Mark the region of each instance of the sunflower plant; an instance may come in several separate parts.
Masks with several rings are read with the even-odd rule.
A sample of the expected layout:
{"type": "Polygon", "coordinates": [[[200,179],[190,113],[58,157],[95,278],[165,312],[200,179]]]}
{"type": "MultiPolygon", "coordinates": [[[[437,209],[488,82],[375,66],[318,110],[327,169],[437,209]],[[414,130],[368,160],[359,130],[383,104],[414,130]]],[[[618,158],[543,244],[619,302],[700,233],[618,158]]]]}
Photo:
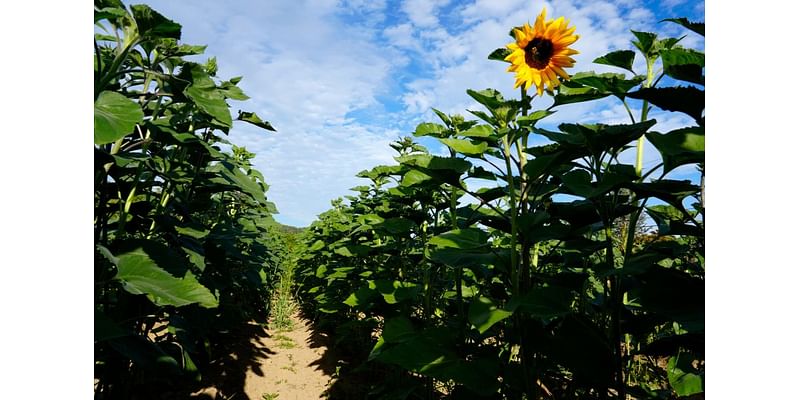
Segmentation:
{"type": "MultiPolygon", "coordinates": [[[[633,70],[634,50],[616,50],[593,62],[618,67],[631,73],[570,72],[579,36],[566,18],[547,19],[543,10],[534,21],[511,29],[512,42],[488,56],[510,64],[521,99],[505,98],[495,89],[466,91],[483,109],[469,111],[477,121],[434,110],[440,121],[421,123],[412,134],[437,139],[448,151],[440,157],[407,139],[392,146],[400,152],[395,165],[379,166],[358,175],[371,180],[373,185],[356,187],[346,207],[340,202],[309,230],[307,258],[298,271],[304,302],[320,311],[319,318],[344,333],[352,326],[375,329],[359,336],[358,348],[372,336],[372,352],[353,363],[354,371],[371,371],[372,393],[391,398],[525,398],[529,399],[674,398],[703,392],[704,218],[700,186],[691,181],[672,179],[670,173],[681,166],[704,166],[703,55],[698,51],[679,47],[680,38],[660,38],[648,32],[635,32],[633,45],[646,59],[647,72],[640,75],[633,70]],[[562,106],[606,98],[617,97],[630,112],[631,122],[616,125],[566,123],[546,129],[539,125],[562,106]],[[662,162],[650,169],[620,161],[623,152],[646,140],[658,150],[662,162]],[[653,107],[690,116],[695,123],[666,133],[654,131],[653,107]],[[637,234],[637,223],[619,224],[620,220],[638,221],[645,213],[658,229],[637,234]],[[554,100],[546,109],[534,109],[531,101],[546,94],[554,100]],[[635,119],[630,105],[642,101],[642,113],[635,119]]],[[[674,22],[702,35],[703,24],[675,18],[674,22]]],[[[337,340],[346,343],[354,336],[342,333],[337,340]]]]}

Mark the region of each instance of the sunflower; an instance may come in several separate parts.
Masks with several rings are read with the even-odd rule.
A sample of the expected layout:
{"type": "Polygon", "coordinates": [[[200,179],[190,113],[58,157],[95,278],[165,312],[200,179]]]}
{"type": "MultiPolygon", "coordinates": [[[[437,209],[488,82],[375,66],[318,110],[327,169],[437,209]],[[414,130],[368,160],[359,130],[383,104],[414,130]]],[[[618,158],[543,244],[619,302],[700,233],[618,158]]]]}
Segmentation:
{"type": "Polygon", "coordinates": [[[512,30],[517,41],[508,44],[507,48],[511,50],[511,54],[504,58],[513,64],[506,71],[516,73],[515,89],[524,83],[527,90],[532,84],[536,86],[538,95],[542,95],[545,83],[551,90],[560,84],[556,75],[568,80],[569,76],[562,68],[574,66],[575,60],[569,56],[579,52],[568,47],[580,37],[573,34],[575,27],[568,28],[569,21],[563,17],[545,22],[546,11],[544,8],[537,18],[533,27],[528,23],[521,27],[512,30]]]}

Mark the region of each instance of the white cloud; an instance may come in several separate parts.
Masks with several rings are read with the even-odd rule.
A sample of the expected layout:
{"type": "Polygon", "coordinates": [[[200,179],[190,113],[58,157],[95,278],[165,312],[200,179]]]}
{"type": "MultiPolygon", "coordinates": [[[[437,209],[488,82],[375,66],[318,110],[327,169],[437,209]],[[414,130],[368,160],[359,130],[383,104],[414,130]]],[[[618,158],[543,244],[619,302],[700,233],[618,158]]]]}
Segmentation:
{"type": "Polygon", "coordinates": [[[407,49],[416,51],[418,52],[423,50],[418,40],[414,35],[414,30],[413,25],[409,23],[406,23],[386,28],[382,33],[386,37],[390,44],[399,48],[407,49]]]}
{"type": "Polygon", "coordinates": [[[429,27],[436,26],[439,22],[437,15],[440,8],[448,4],[450,0],[403,0],[401,7],[413,24],[419,27],[429,27]]]}

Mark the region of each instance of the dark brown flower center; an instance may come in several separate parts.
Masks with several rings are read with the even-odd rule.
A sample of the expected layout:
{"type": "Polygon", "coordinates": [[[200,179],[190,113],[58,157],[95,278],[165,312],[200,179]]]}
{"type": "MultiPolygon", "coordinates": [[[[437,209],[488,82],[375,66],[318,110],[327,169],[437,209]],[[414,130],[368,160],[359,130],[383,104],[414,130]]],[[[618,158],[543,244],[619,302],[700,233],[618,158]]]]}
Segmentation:
{"type": "Polygon", "coordinates": [[[553,54],[553,43],[548,39],[537,37],[530,41],[524,48],[526,64],[532,68],[535,68],[541,70],[548,66],[549,61],[553,54]]]}

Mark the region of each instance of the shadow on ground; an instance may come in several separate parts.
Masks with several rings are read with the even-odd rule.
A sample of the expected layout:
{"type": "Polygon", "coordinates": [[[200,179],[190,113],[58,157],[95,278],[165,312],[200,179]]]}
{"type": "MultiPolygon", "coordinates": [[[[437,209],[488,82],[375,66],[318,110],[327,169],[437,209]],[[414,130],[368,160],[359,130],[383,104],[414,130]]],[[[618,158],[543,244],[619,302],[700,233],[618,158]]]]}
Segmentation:
{"type": "Polygon", "coordinates": [[[263,371],[261,366],[265,360],[276,353],[263,345],[263,339],[270,337],[265,327],[258,323],[250,322],[231,330],[217,339],[218,343],[212,351],[213,356],[206,373],[203,377],[201,384],[194,388],[192,396],[186,396],[194,399],[207,400],[223,400],[227,399],[246,400],[262,400],[260,399],[250,399],[245,392],[245,381],[247,372],[251,370],[257,375],[263,377],[267,371],[263,371]]]}

